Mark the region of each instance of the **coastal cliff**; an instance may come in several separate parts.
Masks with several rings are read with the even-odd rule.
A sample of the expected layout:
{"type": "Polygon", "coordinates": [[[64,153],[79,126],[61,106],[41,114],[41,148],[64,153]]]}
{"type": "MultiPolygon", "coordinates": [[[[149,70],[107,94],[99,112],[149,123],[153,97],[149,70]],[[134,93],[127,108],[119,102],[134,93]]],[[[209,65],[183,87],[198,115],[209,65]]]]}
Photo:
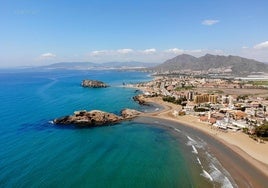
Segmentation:
{"type": "Polygon", "coordinates": [[[93,80],[83,80],[81,84],[83,88],[84,87],[99,88],[104,88],[109,87],[107,84],[101,81],[93,80]]]}
{"type": "Polygon", "coordinates": [[[109,125],[117,123],[123,120],[130,119],[137,117],[140,113],[140,112],[135,110],[129,109],[125,109],[120,112],[122,116],[118,116],[112,113],[96,110],[88,111],[84,110],[80,111],[75,111],[73,115],[66,116],[54,119],[52,123],[59,125],[74,125],[82,127],[92,127],[109,125]]]}

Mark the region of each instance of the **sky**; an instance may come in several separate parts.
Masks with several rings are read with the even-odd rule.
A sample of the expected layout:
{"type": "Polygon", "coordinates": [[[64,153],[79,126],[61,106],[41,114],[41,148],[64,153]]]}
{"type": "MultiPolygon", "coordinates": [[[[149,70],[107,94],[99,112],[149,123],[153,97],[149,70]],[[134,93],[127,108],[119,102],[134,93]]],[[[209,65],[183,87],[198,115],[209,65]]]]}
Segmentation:
{"type": "Polygon", "coordinates": [[[159,63],[183,53],[199,57],[208,53],[218,55],[236,55],[261,61],[268,62],[268,1],[264,0],[137,0],[64,0],[0,0],[0,67],[27,66],[40,66],[60,62],[90,62],[135,61],[159,63]]]}

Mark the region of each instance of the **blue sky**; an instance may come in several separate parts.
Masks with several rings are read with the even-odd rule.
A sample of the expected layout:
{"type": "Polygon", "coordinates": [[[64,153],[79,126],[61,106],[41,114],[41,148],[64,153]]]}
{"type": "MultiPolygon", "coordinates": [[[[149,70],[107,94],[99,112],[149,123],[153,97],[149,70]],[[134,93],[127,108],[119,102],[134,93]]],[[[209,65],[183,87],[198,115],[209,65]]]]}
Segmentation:
{"type": "Polygon", "coordinates": [[[183,53],[191,54],[198,57],[207,53],[226,55],[238,55],[263,61],[268,62],[268,0],[262,0],[179,0],[138,0],[132,1],[110,0],[78,0],[74,1],[40,0],[0,0],[0,67],[34,65],[36,66],[65,61],[82,61],[93,62],[126,61],[161,62],[183,53]]]}

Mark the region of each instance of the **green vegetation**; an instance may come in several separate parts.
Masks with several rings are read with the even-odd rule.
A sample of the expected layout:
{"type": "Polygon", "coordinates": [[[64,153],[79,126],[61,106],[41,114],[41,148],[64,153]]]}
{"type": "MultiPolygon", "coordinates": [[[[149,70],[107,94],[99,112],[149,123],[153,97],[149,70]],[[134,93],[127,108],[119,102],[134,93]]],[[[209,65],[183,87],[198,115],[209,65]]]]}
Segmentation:
{"type": "Polygon", "coordinates": [[[206,92],[209,94],[223,94],[225,92],[221,90],[210,90],[206,92]]]}
{"type": "Polygon", "coordinates": [[[169,102],[180,105],[183,104],[181,103],[187,100],[186,98],[180,98],[176,100],[176,98],[174,97],[169,96],[165,96],[161,99],[163,99],[163,101],[169,102]]]}
{"type": "Polygon", "coordinates": [[[206,107],[199,107],[195,106],[194,109],[195,112],[205,112],[210,110],[206,107]]]}
{"type": "Polygon", "coordinates": [[[248,98],[248,95],[239,95],[237,98],[238,102],[240,99],[244,100],[248,98]]]}
{"type": "Polygon", "coordinates": [[[242,129],[244,133],[248,134],[248,130],[250,130],[248,128],[244,128],[242,129]]]}
{"type": "Polygon", "coordinates": [[[268,86],[268,80],[257,80],[253,81],[250,81],[247,83],[252,84],[256,86],[268,86]]]}
{"type": "Polygon", "coordinates": [[[268,138],[268,122],[265,122],[263,125],[256,127],[255,132],[258,137],[267,138],[268,138]]]}
{"type": "Polygon", "coordinates": [[[176,86],[175,91],[187,90],[190,90],[196,87],[192,86],[183,86],[181,87],[177,87],[176,86]]]}

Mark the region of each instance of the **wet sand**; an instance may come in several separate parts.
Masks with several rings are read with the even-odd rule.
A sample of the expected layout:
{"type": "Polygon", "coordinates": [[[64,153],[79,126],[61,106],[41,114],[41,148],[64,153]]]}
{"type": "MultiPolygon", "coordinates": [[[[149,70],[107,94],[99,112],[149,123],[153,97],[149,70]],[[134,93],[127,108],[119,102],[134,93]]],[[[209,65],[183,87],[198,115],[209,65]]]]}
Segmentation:
{"type": "Polygon", "coordinates": [[[175,109],[179,111],[180,106],[170,103],[165,102],[160,98],[146,98],[146,102],[155,103],[162,106],[163,110],[155,112],[145,113],[141,115],[140,120],[144,121],[147,123],[151,122],[152,124],[156,119],[162,125],[166,127],[172,127],[182,129],[186,129],[192,133],[199,136],[210,145],[212,153],[217,157],[223,166],[231,175],[239,187],[267,187],[268,177],[268,143],[261,144],[251,139],[243,133],[235,132],[229,132],[227,133],[211,128],[208,124],[197,121],[197,117],[187,115],[185,116],[175,117],[172,113],[175,109]]]}

